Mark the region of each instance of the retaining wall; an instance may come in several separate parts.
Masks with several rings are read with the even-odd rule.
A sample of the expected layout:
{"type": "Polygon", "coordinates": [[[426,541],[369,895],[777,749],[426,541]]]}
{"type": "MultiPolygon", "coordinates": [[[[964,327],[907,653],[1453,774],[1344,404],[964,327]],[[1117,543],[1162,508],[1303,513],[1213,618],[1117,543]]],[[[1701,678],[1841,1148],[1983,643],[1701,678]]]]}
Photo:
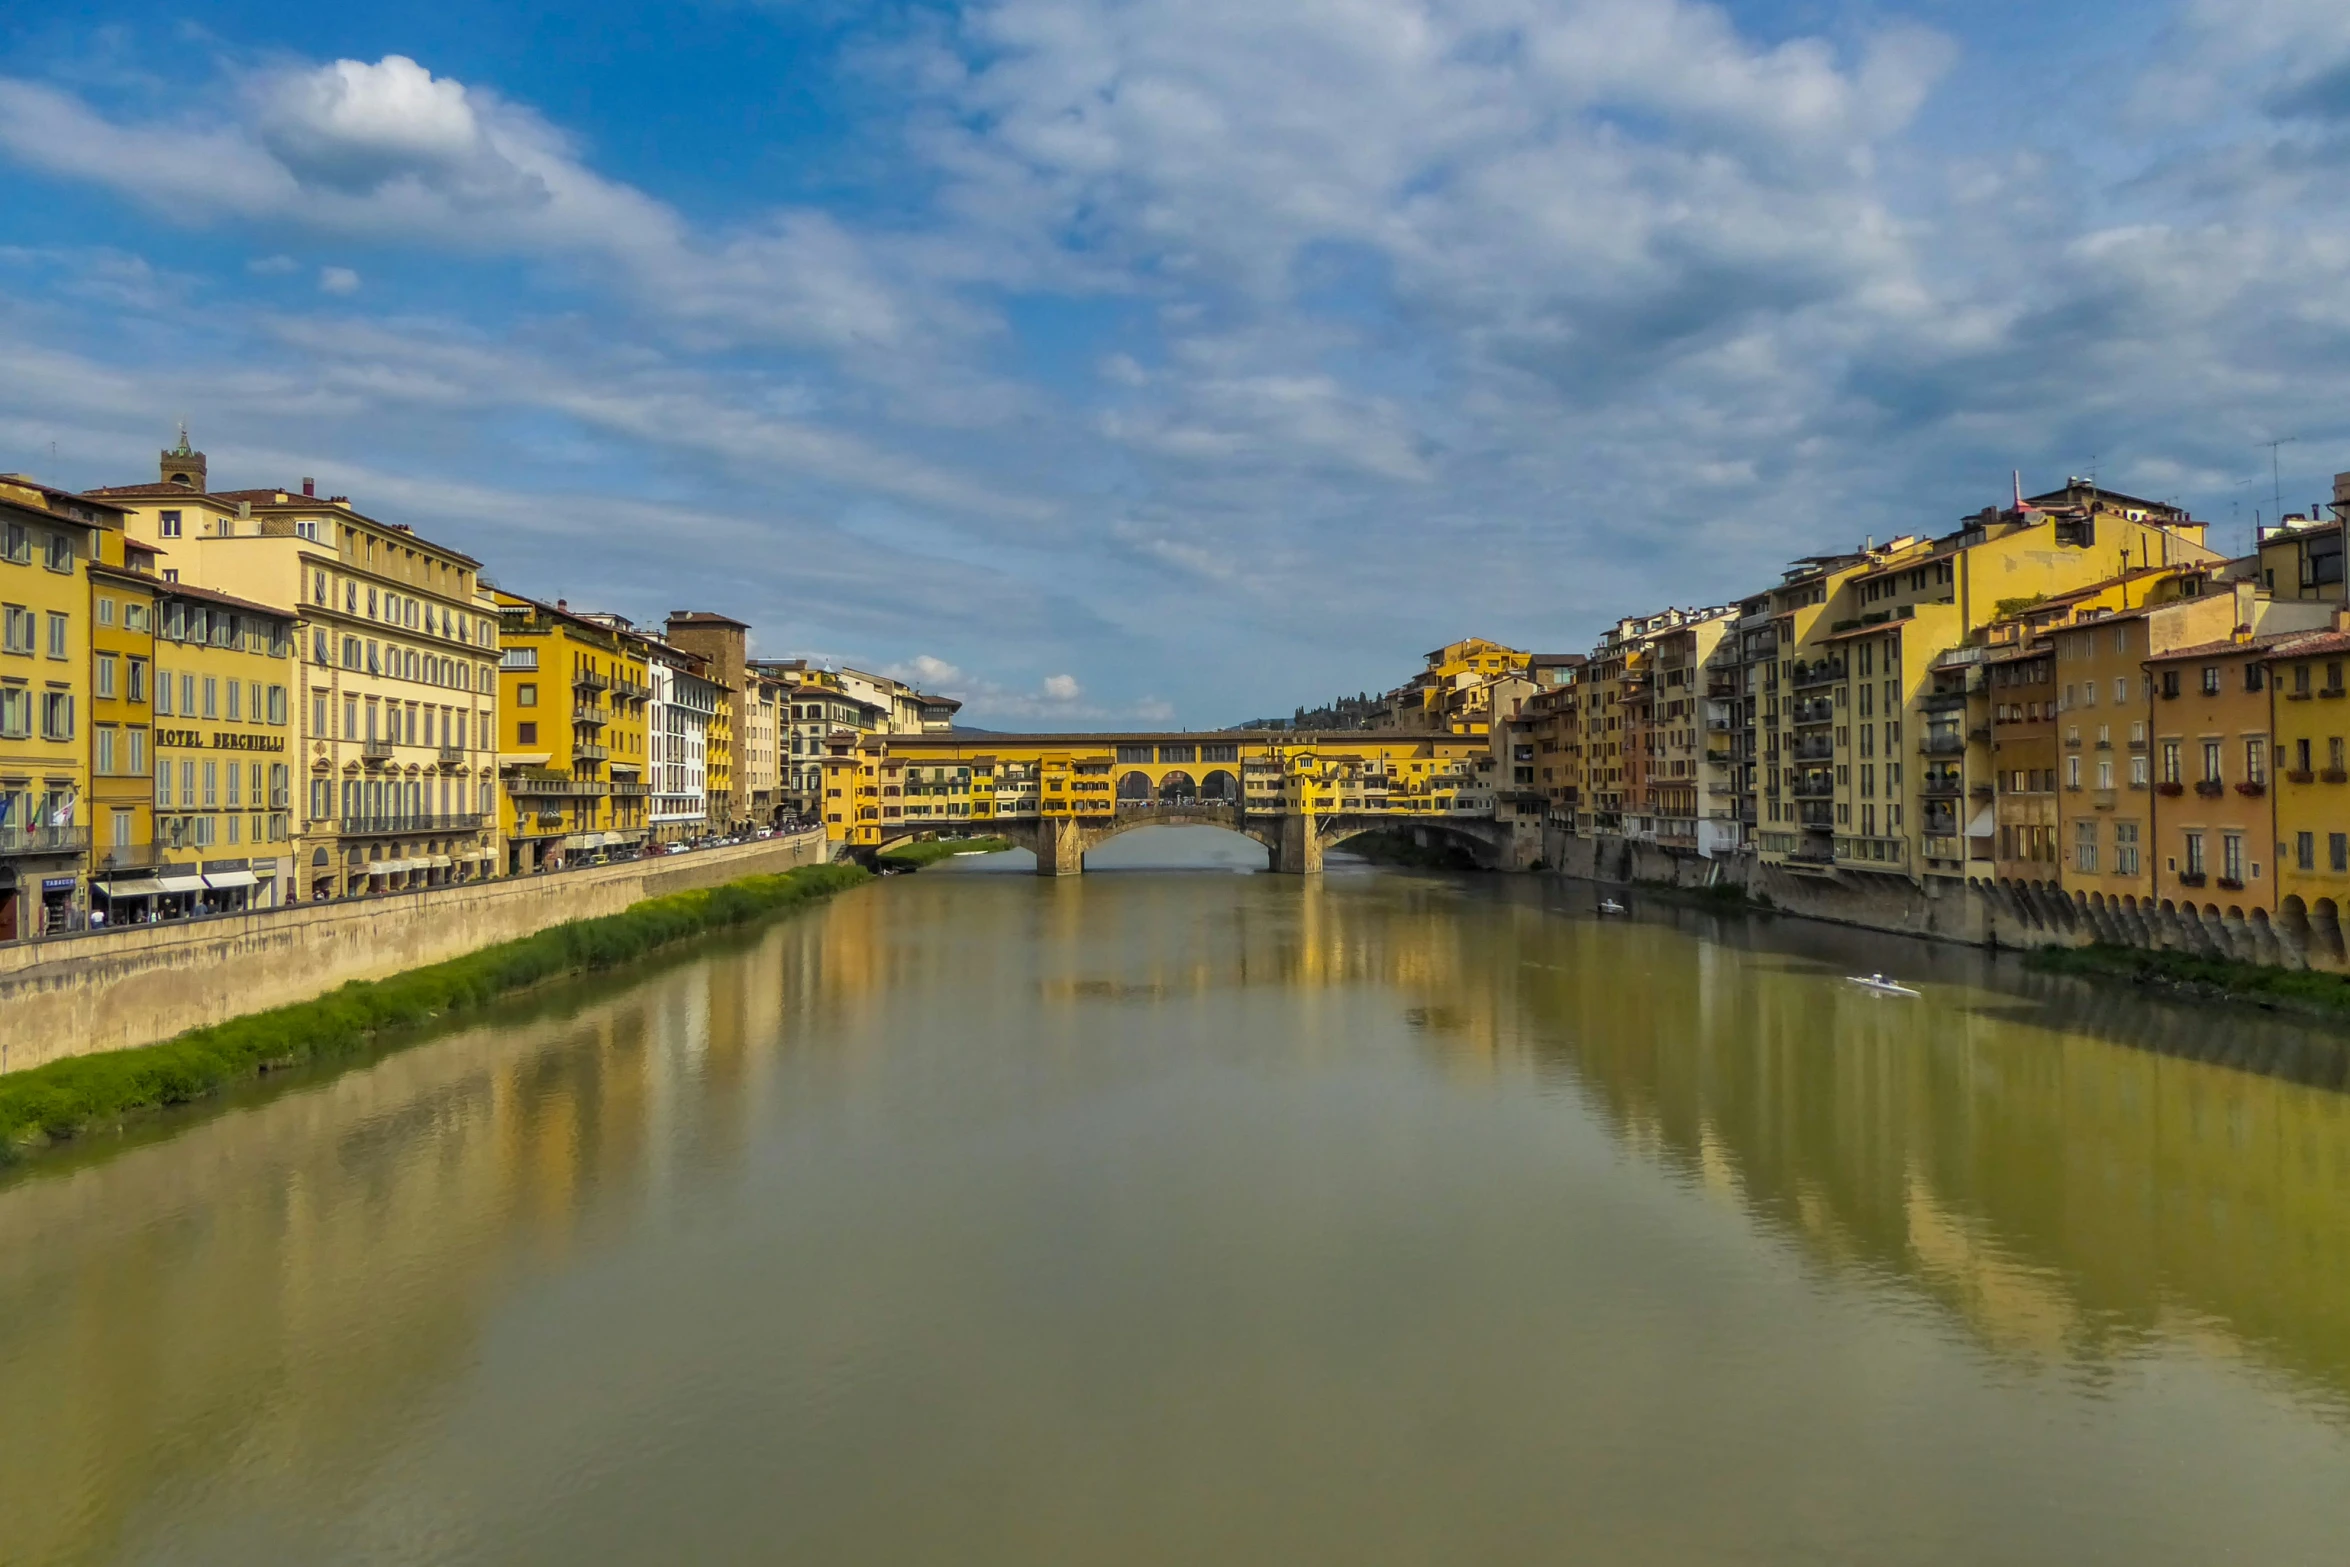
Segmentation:
{"type": "Polygon", "coordinates": [[[2098,944],[2180,952],[2287,968],[2350,972],[2341,924],[2330,906],[2305,914],[2293,899],[2286,915],[2274,920],[2264,911],[2067,893],[2055,883],[1927,878],[1922,886],[1902,876],[1843,867],[1831,875],[1790,871],[1747,854],[1708,859],[1683,851],[1612,838],[1572,837],[1551,829],[1545,836],[1544,861],[1564,874],[1597,881],[1682,887],[1737,886],[1782,912],[1900,934],[2010,949],[2098,944]]]}
{"type": "Polygon", "coordinates": [[[124,927],[0,947],[0,1072],[27,1069],[56,1059],[141,1045],[246,1014],[314,998],[351,980],[377,978],[433,964],[572,920],[614,913],[645,899],[824,861],[830,851],[820,832],[619,864],[164,925],[124,927]]]}

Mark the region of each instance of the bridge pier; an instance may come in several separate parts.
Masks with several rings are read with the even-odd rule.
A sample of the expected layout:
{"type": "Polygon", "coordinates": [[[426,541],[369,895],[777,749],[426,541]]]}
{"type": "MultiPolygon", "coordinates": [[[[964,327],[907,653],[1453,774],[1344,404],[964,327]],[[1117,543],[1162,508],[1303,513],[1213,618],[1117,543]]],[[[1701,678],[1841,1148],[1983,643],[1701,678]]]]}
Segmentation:
{"type": "Polygon", "coordinates": [[[1078,819],[1046,817],[1038,820],[1034,827],[1036,872],[1039,876],[1054,877],[1079,875],[1083,869],[1083,826],[1078,819]]]}
{"type": "Polygon", "coordinates": [[[1290,813],[1282,816],[1279,840],[1271,855],[1271,871],[1283,874],[1317,875],[1323,872],[1323,846],[1316,819],[1312,816],[1290,813]]]}

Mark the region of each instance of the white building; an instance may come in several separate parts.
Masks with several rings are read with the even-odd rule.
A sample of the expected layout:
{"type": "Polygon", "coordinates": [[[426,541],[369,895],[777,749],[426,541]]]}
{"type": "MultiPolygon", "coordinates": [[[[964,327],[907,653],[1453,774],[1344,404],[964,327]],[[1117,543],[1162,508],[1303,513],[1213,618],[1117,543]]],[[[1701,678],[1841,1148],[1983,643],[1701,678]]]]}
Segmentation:
{"type": "Polygon", "coordinates": [[[648,709],[649,824],[654,842],[675,842],[701,835],[709,819],[705,762],[708,730],[720,696],[720,686],[699,673],[700,660],[657,642],[647,666],[653,693],[648,709]]]}

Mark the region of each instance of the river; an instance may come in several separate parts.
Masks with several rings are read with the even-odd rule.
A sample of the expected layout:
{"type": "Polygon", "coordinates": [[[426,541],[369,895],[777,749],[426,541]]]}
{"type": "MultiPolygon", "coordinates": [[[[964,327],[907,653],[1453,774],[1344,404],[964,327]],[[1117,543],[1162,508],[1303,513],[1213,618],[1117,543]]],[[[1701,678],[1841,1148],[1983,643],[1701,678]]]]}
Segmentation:
{"type": "Polygon", "coordinates": [[[1805,923],[1650,906],[1602,920],[1586,885],[1349,866],[1314,880],[1233,873],[1263,856],[1232,837],[1124,838],[1102,857],[1189,863],[1048,882],[979,860],[888,880],[667,961],[519,1002],[345,1070],[281,1083],[29,1166],[0,1182],[0,1562],[27,1563],[1698,1563],[2339,1564],[2350,1549],[2350,1115],[2339,1036],[2025,974],[2002,960],[1805,923]],[[1880,968],[1916,984],[1921,1000],[1869,997],[1840,976],[1880,968]]]}

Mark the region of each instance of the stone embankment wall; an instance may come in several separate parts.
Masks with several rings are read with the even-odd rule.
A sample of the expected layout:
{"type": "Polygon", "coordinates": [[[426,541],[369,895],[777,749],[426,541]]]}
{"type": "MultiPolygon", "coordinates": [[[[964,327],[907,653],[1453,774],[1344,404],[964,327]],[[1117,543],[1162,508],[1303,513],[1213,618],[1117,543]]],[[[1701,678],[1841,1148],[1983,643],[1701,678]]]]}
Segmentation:
{"type": "Polygon", "coordinates": [[[615,913],[641,900],[825,861],[830,849],[819,832],[571,871],[154,926],[130,926],[0,947],[0,1072],[28,1069],[56,1059],[141,1045],[250,1013],[311,999],[352,980],[379,978],[446,960],[571,920],[615,913]]]}
{"type": "Polygon", "coordinates": [[[1844,870],[1831,877],[1788,871],[1745,854],[1710,860],[1691,853],[1613,839],[1577,838],[1554,832],[1546,834],[1544,862],[1564,874],[1604,882],[1697,888],[1731,885],[1785,913],[1925,938],[2014,949],[2101,944],[2185,953],[2288,968],[2350,972],[2342,933],[2328,912],[2313,921],[2300,913],[2272,922],[2265,911],[2077,896],[2050,884],[1930,878],[1920,887],[1903,876],[1844,870]]]}

